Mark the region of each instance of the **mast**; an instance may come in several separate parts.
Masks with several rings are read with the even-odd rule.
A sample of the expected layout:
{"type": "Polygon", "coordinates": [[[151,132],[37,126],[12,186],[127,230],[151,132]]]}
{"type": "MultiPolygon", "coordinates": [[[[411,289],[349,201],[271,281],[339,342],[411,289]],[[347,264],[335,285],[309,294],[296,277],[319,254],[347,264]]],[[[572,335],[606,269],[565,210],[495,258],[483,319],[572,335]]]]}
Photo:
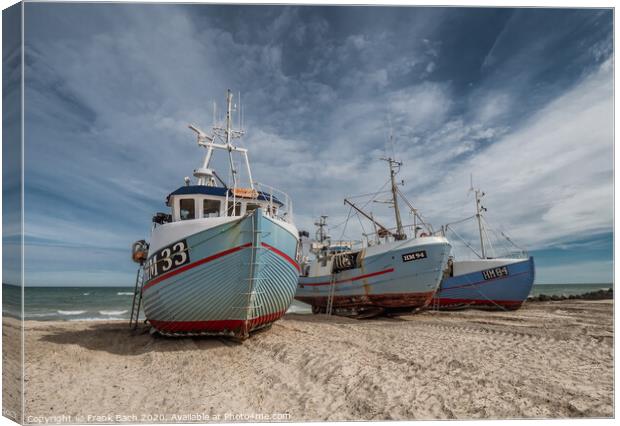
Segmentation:
{"type": "MultiPolygon", "coordinates": [[[[210,163],[212,159],[214,149],[226,150],[228,153],[232,178],[232,187],[236,188],[238,183],[237,174],[233,158],[233,152],[238,152],[244,157],[250,188],[254,190],[254,185],[247,152],[247,149],[236,146],[232,143],[233,139],[241,138],[244,134],[244,130],[234,130],[232,113],[237,110],[233,110],[233,96],[232,91],[228,88],[227,93],[226,120],[225,127],[221,127],[214,123],[211,136],[192,124],[188,127],[198,135],[198,145],[206,148],[207,152],[202,163],[202,166],[194,170],[194,175],[198,180],[198,185],[215,185],[214,171],[209,168],[210,163]]],[[[213,119],[215,122],[216,116],[216,106],[214,102],[213,109],[213,119]]]]}
{"type": "Polygon", "coordinates": [[[483,227],[481,219],[481,212],[487,209],[481,205],[481,200],[485,193],[476,188],[475,193],[476,213],[477,223],[478,221],[479,234],[481,250],[482,258],[485,259],[486,257],[484,244],[483,237],[483,227]]]}
{"type": "Polygon", "coordinates": [[[395,180],[395,176],[399,169],[402,163],[389,157],[387,158],[382,158],[382,160],[388,162],[390,170],[391,187],[392,197],[392,202],[395,212],[396,226],[397,230],[394,236],[397,240],[402,240],[407,238],[404,232],[398,204],[398,190],[397,185],[395,180]]]}
{"type": "Polygon", "coordinates": [[[319,218],[319,221],[314,223],[319,229],[317,231],[316,236],[317,240],[321,243],[325,241],[327,239],[327,235],[324,228],[327,226],[326,218],[329,216],[323,215],[319,218]]]}

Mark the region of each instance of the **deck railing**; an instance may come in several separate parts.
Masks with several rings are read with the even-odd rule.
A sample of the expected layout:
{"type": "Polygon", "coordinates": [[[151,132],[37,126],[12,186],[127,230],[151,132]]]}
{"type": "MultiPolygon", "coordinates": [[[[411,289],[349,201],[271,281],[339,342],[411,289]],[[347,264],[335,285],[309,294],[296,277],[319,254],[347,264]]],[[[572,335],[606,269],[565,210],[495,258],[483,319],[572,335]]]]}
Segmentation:
{"type": "Polygon", "coordinates": [[[258,182],[254,182],[254,186],[257,191],[262,192],[269,202],[269,210],[268,214],[281,220],[291,223],[293,223],[293,208],[291,199],[287,193],[269,185],[258,182]],[[281,206],[276,205],[274,201],[274,198],[284,205],[281,206]],[[277,210],[273,208],[277,206],[277,210]],[[275,210],[277,213],[273,214],[275,210]]]}

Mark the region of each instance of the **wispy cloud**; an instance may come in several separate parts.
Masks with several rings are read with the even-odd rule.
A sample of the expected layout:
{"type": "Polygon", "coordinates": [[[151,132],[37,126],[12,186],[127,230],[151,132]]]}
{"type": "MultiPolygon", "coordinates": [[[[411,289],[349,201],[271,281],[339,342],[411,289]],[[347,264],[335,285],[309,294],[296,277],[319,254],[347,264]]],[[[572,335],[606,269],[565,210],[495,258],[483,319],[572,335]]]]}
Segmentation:
{"type": "Polygon", "coordinates": [[[419,201],[430,207],[429,212],[435,217],[448,218],[450,212],[460,210],[467,187],[470,173],[474,174],[476,183],[487,191],[486,204],[496,222],[511,226],[513,235],[533,248],[612,230],[613,174],[612,144],[613,138],[613,99],[611,62],[610,60],[567,92],[553,100],[519,128],[514,130],[445,173],[439,191],[427,192],[419,201]]]}
{"type": "MultiPolygon", "coordinates": [[[[311,228],[314,217],[327,213],[333,225],[347,217],[343,197],[376,191],[387,180],[387,166],[376,159],[393,154],[405,162],[400,175],[406,181],[405,192],[436,225],[471,214],[471,201],[466,195],[470,172],[485,191],[490,220],[506,227],[527,248],[543,248],[611,230],[612,140],[611,12],[607,11],[520,10],[507,20],[508,12],[470,9],[270,7],[186,5],[84,5],[28,4],[26,93],[27,145],[27,236],[41,263],[74,272],[66,280],[77,280],[82,272],[89,283],[105,284],[105,270],[132,279],[133,265],[120,256],[133,240],[147,236],[152,212],[164,209],[163,200],[200,162],[200,151],[186,125],[191,122],[207,129],[211,121],[211,103],[229,87],[242,93],[247,134],[242,143],[249,148],[255,179],[284,189],[294,198],[298,227],[311,228]],[[57,255],[81,245],[88,261],[79,267],[57,255]],[[96,246],[106,251],[97,261],[96,246]],[[484,16],[494,25],[479,25],[484,16]],[[564,19],[566,26],[547,25],[564,19]]],[[[389,223],[391,211],[383,205],[371,204],[378,217],[389,223]]],[[[359,237],[360,223],[351,221],[347,233],[359,237]]],[[[30,278],[44,284],[43,273],[30,278]]]]}

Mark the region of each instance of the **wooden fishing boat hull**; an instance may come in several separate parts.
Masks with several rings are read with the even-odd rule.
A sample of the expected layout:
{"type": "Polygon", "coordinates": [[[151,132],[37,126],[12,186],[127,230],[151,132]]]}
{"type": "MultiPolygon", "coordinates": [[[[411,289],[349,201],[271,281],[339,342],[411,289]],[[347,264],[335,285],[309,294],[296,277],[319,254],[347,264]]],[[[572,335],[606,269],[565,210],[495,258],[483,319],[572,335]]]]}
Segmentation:
{"type": "MultiPolygon", "coordinates": [[[[445,278],[442,282],[439,290],[431,303],[431,307],[435,309],[461,309],[469,307],[496,310],[514,310],[519,308],[527,298],[531,291],[534,282],[535,274],[534,262],[533,257],[521,260],[509,259],[487,259],[478,261],[478,270],[445,278]]],[[[455,262],[455,268],[459,268],[458,262],[455,262]]]]}
{"type": "MultiPolygon", "coordinates": [[[[437,290],[449,256],[450,245],[444,237],[427,237],[393,242],[369,247],[361,252],[362,259],[359,267],[334,274],[335,283],[333,287],[333,312],[337,314],[343,312],[362,314],[368,312],[412,311],[428,305],[437,290]]],[[[316,276],[300,276],[295,298],[300,301],[312,305],[314,313],[325,311],[332,286],[332,274],[316,276]]]]}
{"type": "Polygon", "coordinates": [[[162,242],[162,235],[153,235],[148,261],[145,266],[146,280],[142,290],[145,315],[152,327],[163,335],[227,335],[245,338],[253,331],[266,326],[283,316],[293,299],[297,282],[299,267],[295,259],[298,242],[297,231],[293,225],[269,217],[259,208],[251,213],[241,218],[220,218],[216,221],[207,219],[202,225],[204,229],[195,231],[202,226],[200,221],[175,222],[164,226],[185,227],[185,230],[171,228],[162,230],[163,238],[172,242],[162,242]],[[184,238],[177,237],[188,231],[184,238]]]}

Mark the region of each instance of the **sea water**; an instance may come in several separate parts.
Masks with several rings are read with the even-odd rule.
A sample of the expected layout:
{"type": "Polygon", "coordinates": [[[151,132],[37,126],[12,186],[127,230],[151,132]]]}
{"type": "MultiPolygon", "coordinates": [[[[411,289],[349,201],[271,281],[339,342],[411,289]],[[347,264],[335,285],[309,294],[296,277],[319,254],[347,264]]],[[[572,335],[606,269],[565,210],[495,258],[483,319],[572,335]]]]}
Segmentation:
{"type": "Polygon", "coordinates": [[[530,296],[537,296],[541,294],[563,296],[578,295],[591,292],[613,288],[613,283],[588,283],[586,284],[535,284],[530,292],[530,296]]]}
{"type": "MultiPolygon", "coordinates": [[[[68,320],[128,320],[130,315],[133,296],[133,287],[25,287],[24,292],[25,302],[24,307],[25,319],[42,321],[51,320],[68,320]]],[[[612,283],[599,283],[595,284],[535,284],[530,295],[535,296],[542,294],[553,295],[576,295],[613,287],[612,283]]],[[[21,287],[3,284],[3,314],[15,317],[20,317],[21,308],[20,303],[21,287]]],[[[311,310],[309,305],[294,300],[287,312],[299,314],[310,314],[311,310]]]]}
{"type": "MultiPolygon", "coordinates": [[[[128,320],[130,315],[134,289],[125,287],[24,287],[24,315],[26,320],[128,320]]],[[[18,317],[20,309],[19,304],[15,305],[15,300],[19,301],[19,293],[22,288],[4,284],[3,289],[3,311],[6,315],[18,317]]]]}

